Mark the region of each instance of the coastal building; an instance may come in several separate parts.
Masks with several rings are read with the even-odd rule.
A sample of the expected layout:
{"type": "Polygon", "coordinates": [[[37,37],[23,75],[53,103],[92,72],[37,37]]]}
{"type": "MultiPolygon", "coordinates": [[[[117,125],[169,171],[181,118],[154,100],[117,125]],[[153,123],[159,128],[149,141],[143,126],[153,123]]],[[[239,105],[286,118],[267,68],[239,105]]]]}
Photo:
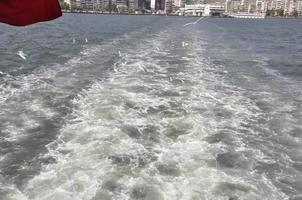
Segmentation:
{"type": "Polygon", "coordinates": [[[222,3],[204,3],[207,2],[213,2],[216,0],[61,0],[61,3],[64,7],[64,9],[78,9],[86,11],[106,11],[110,10],[110,5],[116,5],[120,13],[121,12],[139,13],[150,12],[151,9],[153,13],[161,13],[159,14],[169,13],[199,16],[209,16],[217,14],[220,15],[221,6],[223,6],[226,13],[251,13],[260,14],[271,13],[270,15],[274,16],[278,15],[293,16],[302,15],[302,0],[225,0],[224,6],[222,3]],[[216,12],[213,5],[218,5],[218,11],[216,12]],[[204,6],[209,5],[211,6],[204,6]]]}
{"type": "Polygon", "coordinates": [[[225,8],[226,6],[226,12],[236,13],[238,12],[242,12],[247,13],[251,11],[251,9],[255,7],[255,6],[253,7],[250,2],[250,0],[228,0],[226,3],[225,8]]]}
{"type": "Polygon", "coordinates": [[[156,3],[156,10],[165,10],[166,8],[165,9],[166,4],[166,0],[157,0],[156,3]]]}
{"type": "Polygon", "coordinates": [[[227,14],[228,13],[259,13],[257,14],[265,13],[267,8],[267,0],[226,0],[225,6],[227,14]]]}
{"type": "Polygon", "coordinates": [[[64,3],[70,6],[72,4],[72,0],[64,0],[64,3]]]}
{"type": "Polygon", "coordinates": [[[266,13],[267,2],[264,0],[257,0],[256,2],[255,9],[256,13],[266,13]]]}
{"type": "Polygon", "coordinates": [[[151,0],[151,10],[156,11],[164,11],[165,9],[166,1],[164,0],[151,0]]]}
{"type": "Polygon", "coordinates": [[[272,10],[273,8],[273,0],[267,0],[266,3],[267,7],[265,8],[268,10],[272,10]]]}
{"type": "Polygon", "coordinates": [[[142,8],[146,9],[145,8],[145,3],[148,0],[63,0],[62,5],[64,4],[66,6],[67,4],[68,8],[66,9],[73,9],[85,11],[93,11],[97,12],[102,11],[109,11],[110,9],[110,5],[115,5],[125,12],[129,11],[133,12],[138,9],[139,9],[139,1],[143,2],[142,3],[142,8]]]}
{"type": "Polygon", "coordinates": [[[100,0],[100,10],[105,11],[109,8],[109,3],[110,5],[109,0],[100,0]]]}
{"type": "Polygon", "coordinates": [[[151,10],[155,10],[155,0],[151,0],[150,2],[150,6],[151,10]]]}
{"type": "Polygon", "coordinates": [[[224,5],[220,4],[205,4],[204,11],[204,12],[203,16],[220,16],[224,13],[225,9],[224,5]]]}
{"type": "Polygon", "coordinates": [[[185,7],[180,9],[180,10],[182,14],[182,15],[187,16],[202,16],[204,12],[204,8],[206,6],[203,4],[192,4],[194,5],[185,4],[185,7]]]}
{"type": "Polygon", "coordinates": [[[81,10],[88,11],[100,11],[108,9],[109,4],[109,0],[79,0],[75,1],[75,6],[79,7],[81,10]]]}
{"type": "Polygon", "coordinates": [[[68,5],[69,9],[73,9],[76,5],[76,1],[74,0],[65,0],[62,2],[66,5],[68,5]]]}
{"type": "Polygon", "coordinates": [[[289,15],[290,11],[289,12],[290,8],[291,0],[284,0],[284,13],[285,15],[289,15]]]}
{"type": "Polygon", "coordinates": [[[225,3],[225,11],[228,12],[232,12],[233,8],[232,10],[232,0],[226,0],[225,3]]]}
{"type": "Polygon", "coordinates": [[[135,0],[135,10],[141,11],[145,11],[146,9],[150,10],[150,1],[148,0],[135,0]]]}
{"type": "Polygon", "coordinates": [[[128,0],[128,10],[130,13],[134,13],[137,8],[137,1],[135,0],[128,0]]]}
{"type": "Polygon", "coordinates": [[[241,0],[240,7],[240,12],[248,12],[249,8],[249,0],[241,0]]]}
{"type": "Polygon", "coordinates": [[[127,0],[116,0],[115,4],[118,6],[124,7],[123,6],[127,7],[127,2],[128,4],[127,0]]]}
{"type": "Polygon", "coordinates": [[[75,6],[79,8],[81,5],[81,0],[74,0],[75,2],[75,6]]]}
{"type": "Polygon", "coordinates": [[[241,6],[241,0],[233,0],[232,3],[233,7],[233,11],[236,12],[240,12],[241,6]]]}
{"type": "Polygon", "coordinates": [[[173,0],[173,2],[172,0],[173,4],[177,10],[181,7],[185,6],[181,4],[183,4],[183,1],[181,0],[173,0]]]}
{"type": "Polygon", "coordinates": [[[290,2],[288,8],[288,14],[291,14],[295,12],[296,11],[298,11],[298,1],[296,0],[290,0],[290,2]]]}
{"type": "Polygon", "coordinates": [[[173,4],[172,0],[166,0],[165,5],[165,12],[167,13],[171,13],[172,11],[173,4]]]}
{"type": "Polygon", "coordinates": [[[93,10],[94,7],[93,4],[94,6],[93,1],[95,0],[81,0],[80,2],[80,6],[83,10],[88,11],[89,10],[93,10]]]}
{"type": "Polygon", "coordinates": [[[294,16],[301,15],[302,13],[302,0],[265,0],[265,11],[270,11],[271,15],[276,16],[276,15],[283,16],[283,15],[288,16],[294,16]]]}
{"type": "Polygon", "coordinates": [[[302,0],[298,0],[297,10],[299,15],[302,15],[302,0]]]}
{"type": "Polygon", "coordinates": [[[222,4],[195,4],[191,5],[185,4],[185,6],[184,8],[180,8],[180,13],[181,15],[190,16],[218,16],[222,15],[225,11],[225,6],[222,4]]]}
{"type": "Polygon", "coordinates": [[[185,3],[185,4],[189,5],[193,5],[196,4],[194,5],[199,4],[205,4],[206,2],[206,0],[186,0],[185,3]]]}
{"type": "Polygon", "coordinates": [[[101,9],[101,0],[94,0],[93,6],[93,10],[98,11],[102,10],[101,9]]]}
{"type": "Polygon", "coordinates": [[[275,7],[274,5],[275,10],[284,10],[285,6],[285,1],[283,0],[276,0],[275,3],[275,7]]]}

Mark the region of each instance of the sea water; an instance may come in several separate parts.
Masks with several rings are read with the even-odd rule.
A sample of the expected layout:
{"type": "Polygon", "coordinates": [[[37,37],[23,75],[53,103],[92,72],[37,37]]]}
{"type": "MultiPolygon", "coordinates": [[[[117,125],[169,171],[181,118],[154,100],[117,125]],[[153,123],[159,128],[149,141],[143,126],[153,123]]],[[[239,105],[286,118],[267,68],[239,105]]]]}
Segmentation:
{"type": "Polygon", "coordinates": [[[294,19],[270,19],[260,20],[205,18],[195,23],[197,18],[181,17],[91,15],[66,14],[59,20],[23,28],[16,28],[0,24],[0,200],[121,200],[134,199],[157,200],[295,200],[302,199],[302,21],[294,19]]]}

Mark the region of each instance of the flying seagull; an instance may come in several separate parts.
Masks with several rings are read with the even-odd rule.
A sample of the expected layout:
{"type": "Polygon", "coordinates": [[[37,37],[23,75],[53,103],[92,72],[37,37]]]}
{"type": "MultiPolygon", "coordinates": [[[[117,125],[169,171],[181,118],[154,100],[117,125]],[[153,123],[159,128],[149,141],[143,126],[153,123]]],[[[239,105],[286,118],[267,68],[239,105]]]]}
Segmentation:
{"type": "Polygon", "coordinates": [[[26,57],[27,55],[22,51],[18,51],[17,55],[20,57],[24,60],[28,59],[26,57]]]}

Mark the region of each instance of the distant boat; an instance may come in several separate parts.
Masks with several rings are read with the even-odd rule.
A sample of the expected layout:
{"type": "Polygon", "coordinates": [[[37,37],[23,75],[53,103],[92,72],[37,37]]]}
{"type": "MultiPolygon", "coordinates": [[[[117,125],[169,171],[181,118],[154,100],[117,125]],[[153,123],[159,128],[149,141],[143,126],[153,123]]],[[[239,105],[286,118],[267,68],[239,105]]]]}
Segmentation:
{"type": "Polygon", "coordinates": [[[239,18],[254,19],[265,19],[265,16],[267,15],[263,14],[247,13],[231,13],[227,15],[230,17],[235,18],[239,18]]]}

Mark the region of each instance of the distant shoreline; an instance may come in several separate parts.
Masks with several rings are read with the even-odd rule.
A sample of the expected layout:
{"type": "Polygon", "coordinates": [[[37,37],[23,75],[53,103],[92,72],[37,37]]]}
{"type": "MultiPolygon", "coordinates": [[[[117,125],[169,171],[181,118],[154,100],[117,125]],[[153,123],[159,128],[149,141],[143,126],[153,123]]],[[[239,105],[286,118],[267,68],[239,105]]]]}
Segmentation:
{"type": "Polygon", "coordinates": [[[148,13],[144,14],[140,14],[124,13],[103,13],[87,12],[70,12],[62,11],[63,13],[72,14],[83,14],[100,15],[121,15],[138,16],[159,16],[176,17],[196,17],[201,18],[199,17],[210,18],[230,18],[232,17],[222,16],[218,16],[220,17],[216,16],[211,17],[209,16],[188,16],[180,15],[166,14],[168,15],[164,14],[152,14],[148,13]]]}
{"type": "Polygon", "coordinates": [[[168,14],[155,14],[147,13],[143,14],[143,13],[138,14],[132,13],[119,13],[101,12],[78,12],[64,11],[62,10],[63,13],[76,14],[83,14],[100,15],[123,15],[140,16],[160,16],[177,17],[194,17],[215,18],[230,18],[232,17],[222,16],[215,16],[211,17],[207,16],[186,16],[182,15],[168,14]]]}
{"type": "MultiPolygon", "coordinates": [[[[84,11],[78,12],[62,10],[63,13],[74,14],[83,14],[100,15],[123,15],[140,16],[161,16],[178,17],[197,17],[214,18],[231,18],[233,17],[225,16],[218,16],[220,17],[215,16],[211,17],[212,16],[187,16],[171,14],[160,14],[142,13],[138,14],[132,13],[119,13],[101,12],[82,12],[84,11]]],[[[265,19],[302,19],[302,16],[295,17],[289,16],[266,16],[265,19]]]]}
{"type": "Polygon", "coordinates": [[[108,12],[89,12],[86,11],[82,12],[84,11],[79,12],[71,11],[62,10],[63,13],[78,14],[89,14],[100,15],[98,14],[103,15],[135,15],[139,16],[140,15],[161,16],[180,16],[178,15],[174,15],[170,14],[164,15],[166,14],[159,14],[143,13],[138,14],[132,13],[118,13],[110,12],[112,13],[108,12]]]}

